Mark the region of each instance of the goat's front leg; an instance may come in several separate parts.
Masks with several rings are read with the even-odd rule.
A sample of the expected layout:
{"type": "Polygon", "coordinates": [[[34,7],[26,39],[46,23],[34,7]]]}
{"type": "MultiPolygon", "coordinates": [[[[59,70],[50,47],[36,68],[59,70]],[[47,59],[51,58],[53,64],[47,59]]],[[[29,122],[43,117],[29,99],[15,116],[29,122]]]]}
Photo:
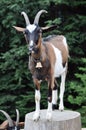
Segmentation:
{"type": "Polygon", "coordinates": [[[34,79],[34,82],[36,86],[35,95],[35,102],[36,106],[34,115],[33,116],[33,120],[35,121],[39,120],[40,116],[40,101],[41,97],[40,90],[40,84],[38,80],[36,79],[34,79]]]}
{"type": "Polygon", "coordinates": [[[50,121],[52,118],[52,91],[54,84],[54,78],[52,78],[48,83],[48,107],[47,112],[46,119],[50,121]]]}
{"type": "Polygon", "coordinates": [[[48,107],[47,112],[46,119],[50,121],[52,117],[52,90],[53,89],[49,88],[48,93],[48,107]]]}

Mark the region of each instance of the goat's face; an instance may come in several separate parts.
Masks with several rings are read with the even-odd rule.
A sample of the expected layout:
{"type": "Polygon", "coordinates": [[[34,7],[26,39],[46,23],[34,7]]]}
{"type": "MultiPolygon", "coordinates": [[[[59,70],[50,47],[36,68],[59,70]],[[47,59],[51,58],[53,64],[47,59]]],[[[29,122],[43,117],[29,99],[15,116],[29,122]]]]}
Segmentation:
{"type": "Polygon", "coordinates": [[[45,10],[40,10],[36,15],[34,21],[33,25],[32,23],[31,25],[28,17],[26,13],[24,12],[21,13],[24,17],[26,24],[26,28],[19,27],[15,26],[13,26],[17,31],[22,32],[24,33],[26,40],[27,44],[28,42],[29,48],[30,53],[37,53],[40,47],[41,43],[41,39],[42,31],[45,31],[49,29],[50,28],[54,27],[55,26],[47,27],[39,27],[39,23],[38,25],[39,21],[39,19],[42,13],[47,13],[47,11],[45,10]]]}
{"type": "Polygon", "coordinates": [[[8,127],[5,129],[10,130],[20,130],[20,127],[18,126],[19,120],[19,112],[16,108],[16,111],[17,115],[16,122],[13,121],[8,113],[2,110],[0,110],[0,112],[4,114],[8,121],[8,125],[5,123],[4,127],[8,127]]]}
{"type": "Polygon", "coordinates": [[[29,47],[27,48],[29,48],[29,52],[32,53],[37,53],[40,45],[42,43],[40,42],[41,38],[42,30],[41,29],[38,25],[32,24],[31,26],[31,24],[27,26],[24,32],[25,37],[29,47]]]}
{"type": "Polygon", "coordinates": [[[45,30],[47,28],[43,28],[39,27],[39,23],[38,25],[40,16],[42,13],[47,13],[47,11],[45,10],[40,10],[36,15],[34,21],[33,25],[32,23],[31,25],[28,17],[26,13],[24,12],[22,12],[23,17],[24,16],[26,23],[26,28],[24,28],[13,26],[16,30],[24,33],[26,40],[29,46],[29,49],[30,53],[37,53],[39,49],[41,42],[41,38],[42,30],[45,30]]]}

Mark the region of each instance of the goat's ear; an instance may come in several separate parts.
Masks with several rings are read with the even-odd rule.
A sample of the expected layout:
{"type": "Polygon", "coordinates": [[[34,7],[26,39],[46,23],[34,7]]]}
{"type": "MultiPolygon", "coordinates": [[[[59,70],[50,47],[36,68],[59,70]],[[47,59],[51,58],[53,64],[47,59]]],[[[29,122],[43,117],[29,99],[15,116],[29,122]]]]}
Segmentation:
{"type": "Polygon", "coordinates": [[[14,26],[12,27],[16,29],[16,30],[20,32],[24,32],[25,30],[25,28],[14,26]]]}
{"type": "Polygon", "coordinates": [[[41,27],[42,31],[45,32],[52,30],[57,28],[59,26],[53,25],[52,24],[49,28],[49,26],[43,27],[41,27]]]}

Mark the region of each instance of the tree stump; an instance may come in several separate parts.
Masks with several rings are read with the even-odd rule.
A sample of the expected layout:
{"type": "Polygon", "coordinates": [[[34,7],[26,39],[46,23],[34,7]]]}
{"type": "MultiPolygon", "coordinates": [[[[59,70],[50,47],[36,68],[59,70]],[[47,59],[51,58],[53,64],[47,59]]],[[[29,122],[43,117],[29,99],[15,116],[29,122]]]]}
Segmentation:
{"type": "Polygon", "coordinates": [[[53,111],[52,115],[52,119],[51,121],[47,121],[46,118],[46,116],[47,110],[41,110],[40,113],[40,119],[36,122],[32,120],[34,112],[33,112],[26,114],[25,119],[25,126],[24,130],[81,130],[81,124],[80,113],[74,111],[70,111],[66,110],[62,111],[62,112],[58,110],[53,111]]]}

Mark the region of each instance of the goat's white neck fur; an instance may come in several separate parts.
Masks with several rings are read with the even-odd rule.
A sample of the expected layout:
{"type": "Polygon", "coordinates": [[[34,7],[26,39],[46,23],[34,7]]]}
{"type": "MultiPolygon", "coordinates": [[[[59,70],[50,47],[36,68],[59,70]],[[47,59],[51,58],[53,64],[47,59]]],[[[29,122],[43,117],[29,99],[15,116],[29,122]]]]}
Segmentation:
{"type": "Polygon", "coordinates": [[[35,24],[31,24],[26,27],[31,34],[36,28],[36,25],[35,24]]]}

